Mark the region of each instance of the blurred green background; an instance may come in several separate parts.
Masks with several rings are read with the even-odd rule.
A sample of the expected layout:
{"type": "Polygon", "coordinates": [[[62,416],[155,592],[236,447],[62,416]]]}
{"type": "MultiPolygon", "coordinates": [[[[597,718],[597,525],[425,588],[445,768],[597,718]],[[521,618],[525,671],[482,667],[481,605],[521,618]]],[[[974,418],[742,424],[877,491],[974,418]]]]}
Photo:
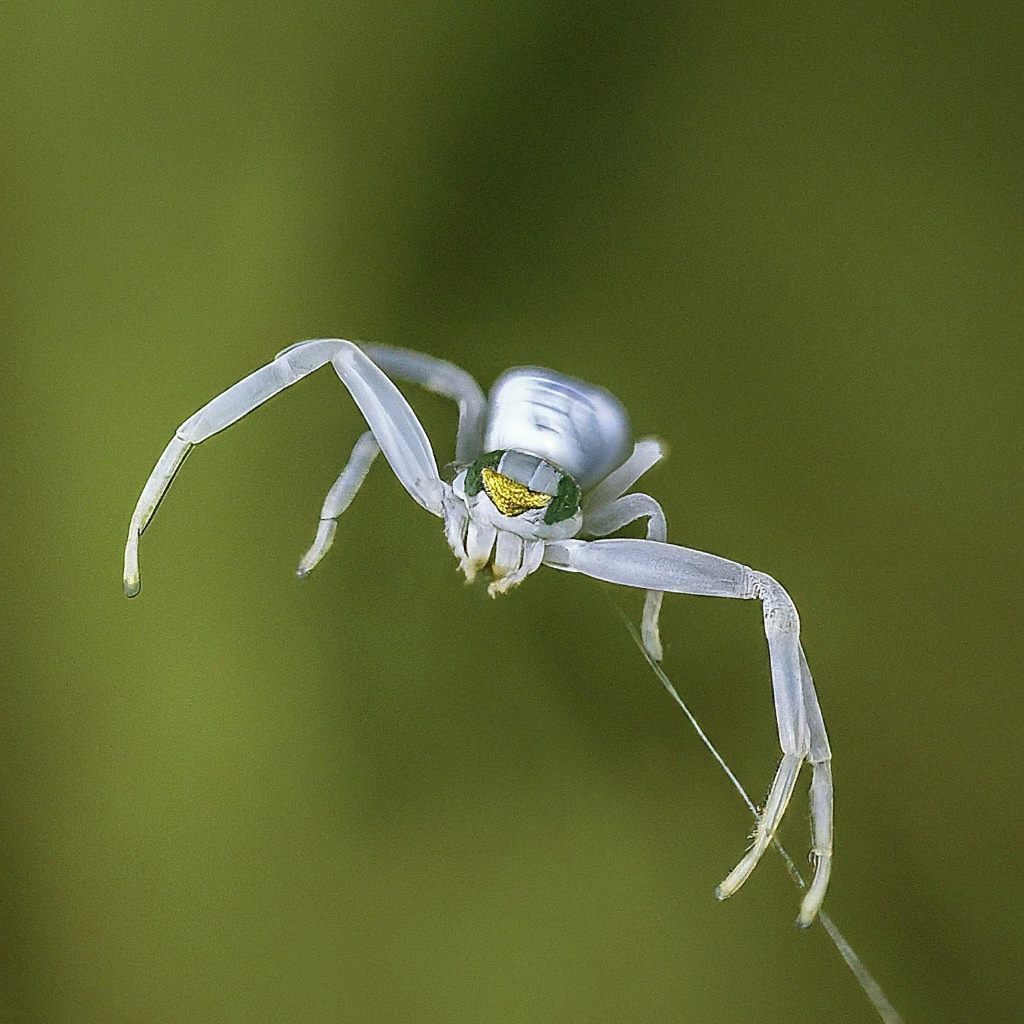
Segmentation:
{"type": "MultiPolygon", "coordinates": [[[[1021,539],[1024,38],[1020,5],[658,4],[169,3],[9,3],[2,8],[2,233],[4,624],[0,826],[3,1022],[871,1022],[871,1009],[822,932],[793,929],[798,895],[773,855],[735,898],[719,906],[712,889],[741,855],[747,812],[644,664],[597,583],[544,570],[500,602],[462,585],[438,528],[379,466],[342,522],[334,551],[305,584],[291,575],[361,420],[330,371],[303,383],[193,454],[142,546],[143,597],[127,603],[119,582],[125,529],[141,485],[176,424],[292,341],[325,334],[411,346],[461,363],[486,385],[509,364],[542,363],[608,386],[674,454],[644,482],[664,502],[674,540],[736,558],[778,576],[794,595],[836,754],[837,858],[828,908],[911,1023],[1021,1019],[1021,539]]],[[[663,618],[667,669],[755,797],[766,791],[777,757],[764,638],[756,605],[669,597],[663,618]]],[[[443,461],[451,459],[455,416],[441,400],[409,390],[443,461]]],[[[807,847],[804,784],[782,834],[799,861],[807,847]]],[[[638,617],[639,594],[617,598],[638,617]]]]}

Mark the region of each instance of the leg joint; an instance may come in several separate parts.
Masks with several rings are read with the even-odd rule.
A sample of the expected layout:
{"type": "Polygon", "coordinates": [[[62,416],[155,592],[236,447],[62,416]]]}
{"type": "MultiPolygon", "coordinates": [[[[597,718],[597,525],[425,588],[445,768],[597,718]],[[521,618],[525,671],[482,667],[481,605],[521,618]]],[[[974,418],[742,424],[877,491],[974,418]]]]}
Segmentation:
{"type": "Polygon", "coordinates": [[[762,601],[765,630],[781,633],[799,633],[799,616],[792,600],[784,588],[771,576],[745,567],[745,577],[743,586],[744,596],[762,601]]]}

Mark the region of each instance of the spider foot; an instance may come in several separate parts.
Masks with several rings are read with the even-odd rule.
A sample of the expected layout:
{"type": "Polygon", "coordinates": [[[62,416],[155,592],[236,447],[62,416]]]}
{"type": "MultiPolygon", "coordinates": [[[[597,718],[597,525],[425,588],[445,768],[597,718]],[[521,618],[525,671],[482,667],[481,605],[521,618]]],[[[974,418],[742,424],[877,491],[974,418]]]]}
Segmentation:
{"type": "Polygon", "coordinates": [[[796,923],[799,928],[809,928],[821,909],[828,886],[831,872],[832,854],[831,850],[824,851],[814,850],[810,856],[814,864],[814,873],[812,881],[801,903],[800,911],[796,923]]]}
{"type": "Polygon", "coordinates": [[[792,795],[803,759],[802,755],[786,754],[782,758],[766,802],[764,811],[760,814],[754,834],[753,844],[737,865],[716,890],[716,897],[720,900],[726,899],[738,890],[748,878],[770,844],[792,795]]]}
{"type": "Polygon", "coordinates": [[[830,879],[832,860],[832,819],[833,785],[831,765],[828,759],[812,764],[813,775],[810,790],[812,841],[811,859],[814,865],[814,873],[809,887],[803,899],[797,921],[798,926],[805,928],[810,926],[822,905],[830,879]]]}
{"type": "Polygon", "coordinates": [[[318,524],[316,536],[313,543],[309,549],[302,557],[296,570],[296,575],[300,578],[305,578],[319,563],[327,553],[332,545],[338,523],[333,519],[321,519],[318,524]]]}

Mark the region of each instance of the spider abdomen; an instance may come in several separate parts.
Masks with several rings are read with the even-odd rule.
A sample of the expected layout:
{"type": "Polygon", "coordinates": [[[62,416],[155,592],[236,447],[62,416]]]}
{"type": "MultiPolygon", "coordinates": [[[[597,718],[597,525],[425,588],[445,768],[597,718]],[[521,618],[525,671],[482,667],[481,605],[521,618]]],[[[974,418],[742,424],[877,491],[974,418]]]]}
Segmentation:
{"type": "Polygon", "coordinates": [[[632,448],[632,431],[628,414],[619,400],[603,388],[546,368],[526,366],[509,369],[494,383],[489,396],[484,441],[484,451],[512,449],[537,456],[570,475],[584,491],[599,482],[628,457],[632,448]]]}

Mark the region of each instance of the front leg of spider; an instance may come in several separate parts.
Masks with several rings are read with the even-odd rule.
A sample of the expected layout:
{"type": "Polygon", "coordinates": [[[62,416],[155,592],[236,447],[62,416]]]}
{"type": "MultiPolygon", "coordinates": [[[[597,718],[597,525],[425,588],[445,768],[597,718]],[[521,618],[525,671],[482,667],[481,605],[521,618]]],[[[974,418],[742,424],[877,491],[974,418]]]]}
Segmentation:
{"type": "MultiPolygon", "coordinates": [[[[280,353],[272,362],[246,377],[202,407],[179,427],[150,475],[140,495],[130,523],[124,560],[124,585],[127,596],[136,596],[141,584],[138,560],[138,542],[190,450],[234,423],[289,386],[330,363],[365,418],[374,443],[364,442],[360,481],[378,447],[405,489],[421,507],[441,517],[443,488],[432,449],[420,423],[408,403],[384,372],[352,342],[339,339],[318,339],[296,344],[280,353]]],[[[354,489],[340,484],[332,504],[340,506],[350,499],[354,489]]],[[[320,556],[330,540],[324,535],[311,554],[320,556]]]]}
{"type": "Polygon", "coordinates": [[[806,928],[813,921],[824,900],[831,868],[833,795],[829,745],[814,686],[800,642],[798,614],[787,592],[771,577],[715,555],[654,541],[623,539],[587,541],[569,540],[547,546],[544,563],[558,569],[582,573],[597,579],[626,586],[684,594],[761,600],[769,654],[779,739],[783,755],[757,824],[752,846],[715,892],[721,900],[731,895],[745,882],[772,840],[791,797],[803,761],[812,764],[811,802],[813,878],[801,904],[798,923],[806,928]]]}

